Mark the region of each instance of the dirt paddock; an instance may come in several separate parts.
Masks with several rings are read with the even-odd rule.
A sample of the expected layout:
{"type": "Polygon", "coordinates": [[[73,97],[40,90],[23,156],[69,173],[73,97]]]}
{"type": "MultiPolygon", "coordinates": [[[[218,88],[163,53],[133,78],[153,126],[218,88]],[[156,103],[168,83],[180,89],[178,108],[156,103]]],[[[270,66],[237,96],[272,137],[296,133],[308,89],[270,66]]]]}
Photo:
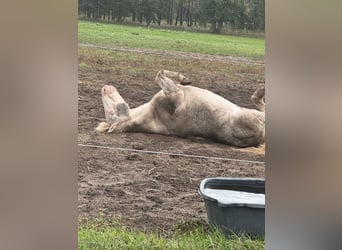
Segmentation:
{"type": "Polygon", "coordinates": [[[250,98],[256,88],[264,83],[264,65],[259,63],[247,66],[243,63],[211,60],[188,59],[158,55],[147,55],[141,52],[107,52],[93,48],[79,48],[79,57],[78,141],[79,145],[78,176],[78,203],[79,219],[101,217],[118,220],[126,226],[137,230],[169,232],[180,221],[199,221],[206,220],[206,213],[203,201],[198,193],[200,181],[205,178],[221,176],[228,177],[265,177],[265,170],[264,163],[265,153],[265,146],[239,149],[199,138],[185,138],[139,133],[100,134],[93,131],[98,122],[104,119],[100,90],[104,84],[113,84],[132,108],[148,101],[160,88],[153,81],[155,73],[162,68],[179,71],[193,79],[193,85],[208,89],[243,107],[254,108],[250,98]],[[177,153],[244,160],[247,162],[230,160],[193,158],[136,151],[124,151],[119,148],[128,149],[177,153]],[[82,144],[113,147],[112,149],[84,147],[82,144]]]}

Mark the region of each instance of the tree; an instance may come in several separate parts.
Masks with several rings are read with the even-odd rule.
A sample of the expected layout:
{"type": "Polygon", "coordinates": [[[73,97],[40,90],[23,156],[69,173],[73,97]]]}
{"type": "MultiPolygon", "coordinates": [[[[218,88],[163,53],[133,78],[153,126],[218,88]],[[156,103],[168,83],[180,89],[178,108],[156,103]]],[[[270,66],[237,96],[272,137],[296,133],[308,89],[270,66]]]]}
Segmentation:
{"type": "Polygon", "coordinates": [[[234,29],[243,28],[245,23],[247,19],[245,12],[245,7],[242,1],[232,0],[201,0],[200,5],[200,9],[197,15],[198,15],[202,23],[205,22],[209,22],[211,25],[211,29],[213,33],[220,33],[224,23],[228,24],[234,27],[234,29]]]}
{"type": "Polygon", "coordinates": [[[79,0],[78,11],[80,16],[89,19],[118,22],[122,22],[129,16],[133,22],[145,23],[148,27],[152,22],[160,25],[164,19],[168,25],[182,26],[185,22],[188,27],[195,25],[204,26],[210,24],[212,33],[220,33],[225,24],[229,29],[247,29],[264,31],[265,27],[265,0],[79,0]]]}
{"type": "Polygon", "coordinates": [[[190,27],[193,25],[193,15],[192,11],[193,13],[194,0],[188,0],[187,15],[187,26],[190,27]]]}
{"type": "Polygon", "coordinates": [[[170,0],[159,0],[156,10],[156,14],[158,25],[161,25],[162,20],[167,18],[168,19],[169,12],[169,8],[170,0]]]}
{"type": "Polygon", "coordinates": [[[125,17],[127,17],[131,16],[131,11],[133,3],[133,1],[131,0],[106,0],[109,1],[109,5],[111,10],[112,16],[112,20],[115,20],[120,23],[124,21],[125,17]]]}
{"type": "Polygon", "coordinates": [[[141,9],[143,19],[144,18],[147,25],[148,26],[150,26],[150,23],[155,20],[155,15],[157,12],[158,2],[160,1],[156,0],[142,0],[142,4],[141,9]]]}
{"type": "Polygon", "coordinates": [[[178,20],[181,26],[183,25],[183,0],[179,0],[177,9],[177,13],[176,17],[175,26],[177,26],[178,22],[178,20]]]}
{"type": "Polygon", "coordinates": [[[264,31],[265,29],[265,0],[252,0],[254,1],[250,1],[249,3],[248,10],[249,8],[248,15],[249,17],[248,28],[252,30],[257,30],[264,31]]]}
{"type": "Polygon", "coordinates": [[[169,0],[168,3],[168,7],[167,20],[167,24],[172,25],[173,17],[173,12],[174,0],[169,0]]]}

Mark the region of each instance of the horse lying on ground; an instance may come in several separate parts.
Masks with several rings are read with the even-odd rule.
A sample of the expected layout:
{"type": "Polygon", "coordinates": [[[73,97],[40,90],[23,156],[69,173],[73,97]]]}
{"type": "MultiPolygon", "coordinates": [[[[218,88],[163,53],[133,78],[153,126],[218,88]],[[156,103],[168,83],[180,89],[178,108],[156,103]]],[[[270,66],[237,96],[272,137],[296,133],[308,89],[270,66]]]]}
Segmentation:
{"type": "Polygon", "coordinates": [[[96,131],[103,132],[140,132],[153,133],[167,135],[175,135],[183,137],[194,136],[206,138],[223,143],[239,147],[257,146],[265,142],[265,103],[263,99],[265,95],[265,89],[261,88],[255,91],[251,98],[254,103],[259,110],[253,109],[242,108],[218,95],[207,90],[192,86],[186,85],[190,83],[189,79],[179,73],[166,70],[160,70],[154,80],[158,83],[162,90],[153,96],[150,101],[136,108],[130,109],[129,106],[120,95],[114,86],[106,85],[101,90],[106,122],[102,122],[98,124],[96,131]]]}

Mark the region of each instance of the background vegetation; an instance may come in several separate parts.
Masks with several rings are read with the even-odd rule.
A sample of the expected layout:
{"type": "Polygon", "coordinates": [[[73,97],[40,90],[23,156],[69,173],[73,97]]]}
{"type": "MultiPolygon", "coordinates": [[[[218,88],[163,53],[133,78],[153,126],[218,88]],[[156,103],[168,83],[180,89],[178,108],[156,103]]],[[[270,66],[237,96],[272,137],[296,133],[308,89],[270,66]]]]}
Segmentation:
{"type": "Polygon", "coordinates": [[[250,31],[248,30],[264,32],[265,28],[265,0],[79,0],[79,8],[78,10],[80,18],[106,22],[129,23],[150,26],[186,27],[196,29],[203,28],[204,30],[208,29],[214,33],[222,33],[223,30],[228,31],[250,31]]]}

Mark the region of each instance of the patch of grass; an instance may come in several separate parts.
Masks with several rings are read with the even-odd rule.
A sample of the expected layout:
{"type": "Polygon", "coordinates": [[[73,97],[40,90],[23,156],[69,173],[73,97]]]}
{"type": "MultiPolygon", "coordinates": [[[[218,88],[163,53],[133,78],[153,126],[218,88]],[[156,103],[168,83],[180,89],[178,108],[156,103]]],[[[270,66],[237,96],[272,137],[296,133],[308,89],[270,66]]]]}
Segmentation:
{"type": "Polygon", "coordinates": [[[236,236],[226,237],[219,231],[211,227],[198,224],[189,226],[188,224],[175,231],[174,233],[167,237],[151,233],[146,233],[130,230],[116,222],[108,222],[98,221],[89,221],[80,225],[78,233],[78,249],[83,250],[94,249],[98,250],[119,249],[158,249],[162,250],[175,249],[227,249],[250,249],[257,250],[265,248],[264,239],[252,239],[247,236],[236,236]]]}
{"type": "Polygon", "coordinates": [[[88,142],[89,138],[90,140],[90,135],[88,134],[82,133],[78,133],[78,142],[80,143],[84,143],[88,142]]]}
{"type": "MultiPolygon", "coordinates": [[[[264,74],[264,67],[260,65],[242,64],[237,64],[219,61],[212,61],[209,63],[204,63],[200,60],[188,59],[184,59],[180,60],[175,57],[162,57],[155,55],[122,52],[103,49],[80,47],[78,51],[79,57],[79,70],[83,73],[87,73],[95,71],[102,72],[109,72],[113,75],[120,75],[124,72],[129,75],[138,79],[141,74],[146,75],[148,79],[153,79],[159,69],[164,68],[169,70],[180,71],[189,74],[188,72],[197,72],[196,74],[188,75],[194,82],[198,82],[202,76],[209,76],[213,71],[217,75],[222,75],[227,78],[229,73],[231,78],[235,73],[251,74],[258,75],[263,78],[264,74]]],[[[151,83],[154,84],[152,80],[151,83]]]]}
{"type": "Polygon", "coordinates": [[[79,63],[79,69],[81,70],[85,70],[89,69],[89,67],[86,63],[82,62],[83,63],[79,63]]]}
{"type": "Polygon", "coordinates": [[[134,48],[147,48],[151,49],[199,53],[206,54],[244,57],[258,59],[263,59],[265,52],[265,40],[258,38],[250,38],[233,36],[199,33],[162,29],[158,29],[110,24],[89,22],[87,21],[78,21],[78,38],[79,42],[84,43],[134,48]]]}

